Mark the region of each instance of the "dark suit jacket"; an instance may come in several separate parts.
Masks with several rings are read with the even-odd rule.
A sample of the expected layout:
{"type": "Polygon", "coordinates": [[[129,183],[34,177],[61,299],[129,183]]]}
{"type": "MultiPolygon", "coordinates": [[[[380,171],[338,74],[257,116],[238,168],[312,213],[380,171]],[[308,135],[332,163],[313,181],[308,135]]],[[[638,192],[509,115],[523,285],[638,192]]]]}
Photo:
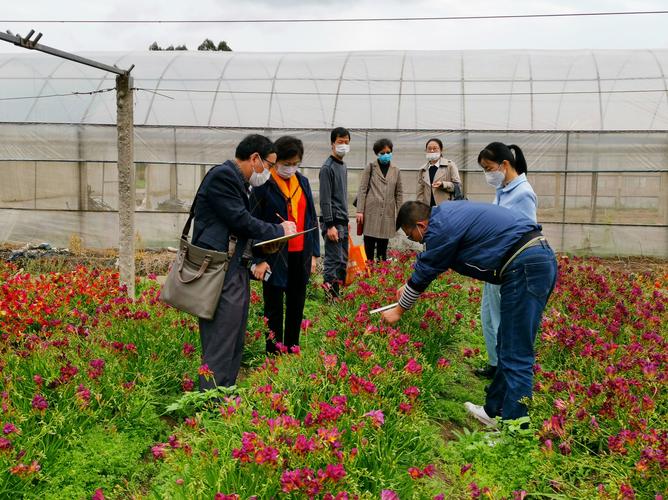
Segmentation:
{"type": "Polygon", "coordinates": [[[283,228],[279,225],[269,223],[251,216],[248,193],[248,185],[235,162],[229,160],[224,163],[216,166],[206,175],[199,188],[196,196],[194,226],[192,242],[194,245],[219,251],[227,251],[230,234],[238,237],[236,249],[229,266],[228,274],[232,273],[239,265],[241,257],[248,241],[253,240],[263,241],[283,236],[283,228]]]}
{"type": "MultiPolygon", "coordinates": [[[[252,214],[261,219],[279,224],[280,220],[276,215],[277,213],[286,220],[288,219],[287,208],[287,201],[274,179],[270,178],[265,184],[251,191],[250,201],[252,214]]],[[[268,283],[286,289],[288,277],[288,245],[284,244],[277,253],[263,256],[255,261],[265,260],[269,263],[272,273],[268,283]]],[[[320,257],[320,238],[318,229],[305,234],[304,239],[303,264],[305,268],[302,274],[305,278],[304,285],[308,282],[310,274],[312,256],[320,257]]],[[[304,230],[319,226],[312,193],[308,179],[297,171],[296,175],[307,201],[304,230]]]]}

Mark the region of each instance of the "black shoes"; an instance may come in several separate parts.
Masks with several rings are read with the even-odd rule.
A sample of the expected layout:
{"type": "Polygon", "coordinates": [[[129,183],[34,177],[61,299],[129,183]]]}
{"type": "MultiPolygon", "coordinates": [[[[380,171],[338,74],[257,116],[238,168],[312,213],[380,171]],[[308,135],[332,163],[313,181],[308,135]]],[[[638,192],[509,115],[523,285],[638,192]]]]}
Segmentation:
{"type": "Polygon", "coordinates": [[[490,380],[494,378],[497,368],[496,366],[486,365],[486,367],[484,368],[479,368],[474,370],[474,374],[478,377],[483,378],[490,379],[490,380]]]}

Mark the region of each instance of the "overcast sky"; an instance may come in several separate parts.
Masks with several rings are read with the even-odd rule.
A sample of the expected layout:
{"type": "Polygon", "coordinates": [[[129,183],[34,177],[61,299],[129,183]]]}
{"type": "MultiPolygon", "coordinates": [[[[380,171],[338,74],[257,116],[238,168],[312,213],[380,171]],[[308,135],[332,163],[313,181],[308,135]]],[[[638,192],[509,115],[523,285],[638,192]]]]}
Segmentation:
{"type": "MultiPolygon", "coordinates": [[[[75,53],[94,50],[122,51],[145,50],[155,40],[161,46],[184,44],[193,51],[204,38],[224,40],[236,51],[312,51],[458,49],[499,49],[668,48],[668,15],[650,15],[512,20],[481,20],[349,23],[231,24],[38,24],[35,20],[197,19],[264,19],[392,17],[492,15],[585,12],[668,10],[668,0],[570,1],[536,0],[338,0],[107,0],[42,0],[16,1],[4,0],[0,14],[0,31],[10,30],[25,35],[31,28],[44,34],[40,43],[75,53]],[[16,19],[34,22],[8,23],[16,19]]],[[[15,52],[24,50],[2,42],[0,52],[15,52]]]]}

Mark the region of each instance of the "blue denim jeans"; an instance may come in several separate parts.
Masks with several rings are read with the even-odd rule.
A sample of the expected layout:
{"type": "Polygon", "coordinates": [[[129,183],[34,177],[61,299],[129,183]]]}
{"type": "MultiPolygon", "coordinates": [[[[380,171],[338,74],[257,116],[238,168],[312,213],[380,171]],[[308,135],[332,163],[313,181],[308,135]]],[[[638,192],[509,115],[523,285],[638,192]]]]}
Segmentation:
{"type": "Polygon", "coordinates": [[[500,285],[485,283],[483,290],[481,309],[481,324],[487,352],[489,365],[496,367],[498,363],[496,350],[497,334],[500,322],[500,304],[501,300],[500,291],[500,285]]]}
{"type": "Polygon", "coordinates": [[[487,414],[492,417],[501,416],[503,420],[520,418],[527,415],[527,406],[520,401],[524,398],[531,398],[533,385],[534,345],[544,309],[556,282],[557,266],[555,255],[546,241],[541,244],[527,249],[514,259],[504,272],[501,287],[501,318],[497,339],[497,347],[498,367],[494,378],[488,390],[484,408],[487,414]]]}

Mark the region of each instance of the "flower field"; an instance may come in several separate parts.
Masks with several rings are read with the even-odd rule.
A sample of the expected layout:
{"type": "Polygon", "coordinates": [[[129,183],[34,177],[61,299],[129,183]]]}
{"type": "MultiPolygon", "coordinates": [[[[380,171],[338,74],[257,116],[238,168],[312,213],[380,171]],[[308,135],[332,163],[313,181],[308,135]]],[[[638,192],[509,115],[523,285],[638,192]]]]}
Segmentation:
{"type": "Polygon", "coordinates": [[[601,260],[560,256],[560,278],[543,319],[529,429],[513,421],[490,433],[466,416],[462,403],[484,401],[484,384],[471,373],[486,362],[479,320],[481,284],[448,272],[440,277],[395,329],[383,325],[369,311],[394,300],[395,289],[408,277],[413,255],[393,253],[394,260],[372,267],[372,277],[346,288],[342,300],[328,305],[316,283],[309,289],[300,350],[275,357],[264,357],[262,304],[254,284],[243,372],[236,389],[199,394],[196,380],[209,369],[200,365],[197,321],[158,302],[158,284],[151,279],[140,279],[136,301],[126,299],[114,271],[82,268],[56,273],[27,273],[9,264],[0,264],[0,498],[183,498],[224,499],[319,498],[323,499],[542,498],[656,499],[668,496],[668,265],[652,266],[651,271],[623,272],[601,260]]]}

